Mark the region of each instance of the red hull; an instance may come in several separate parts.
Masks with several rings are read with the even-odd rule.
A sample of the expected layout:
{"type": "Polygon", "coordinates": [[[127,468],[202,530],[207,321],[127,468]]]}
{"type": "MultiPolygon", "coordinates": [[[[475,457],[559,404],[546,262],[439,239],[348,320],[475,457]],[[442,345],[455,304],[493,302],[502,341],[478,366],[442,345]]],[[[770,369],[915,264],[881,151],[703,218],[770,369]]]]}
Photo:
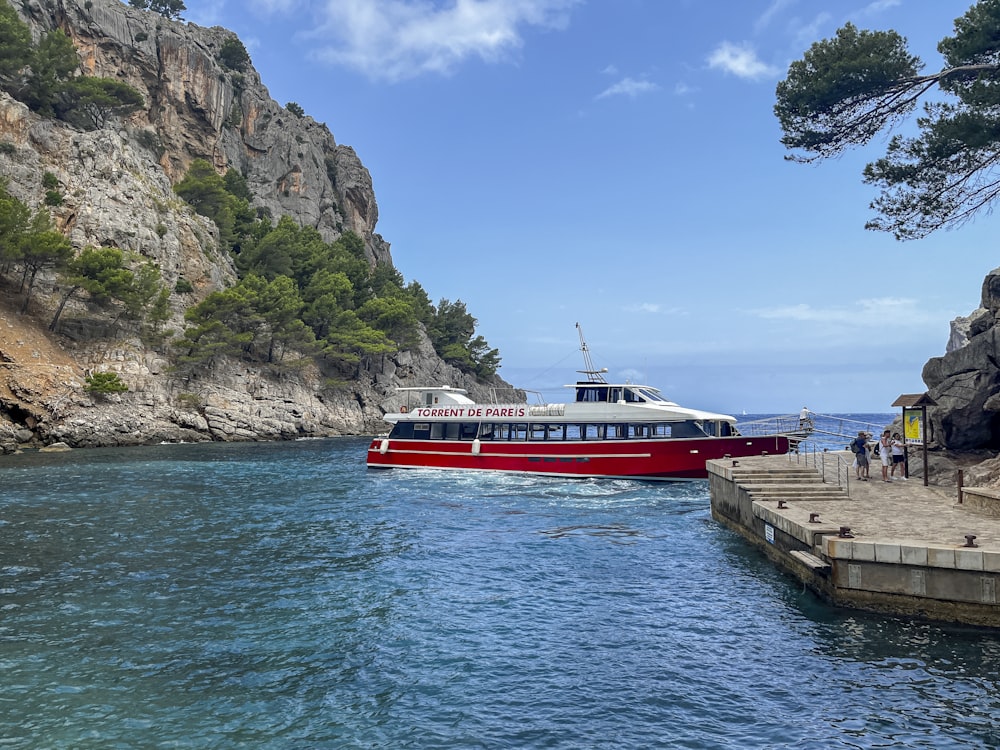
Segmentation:
{"type": "Polygon", "coordinates": [[[478,470],[578,477],[618,477],[622,478],[678,480],[706,478],[706,461],[721,458],[786,453],[790,447],[786,436],[742,437],[724,438],[569,442],[504,442],[482,441],[478,455],[474,451],[474,443],[469,441],[417,440],[375,438],[368,449],[367,465],[374,468],[420,468],[478,470]]]}

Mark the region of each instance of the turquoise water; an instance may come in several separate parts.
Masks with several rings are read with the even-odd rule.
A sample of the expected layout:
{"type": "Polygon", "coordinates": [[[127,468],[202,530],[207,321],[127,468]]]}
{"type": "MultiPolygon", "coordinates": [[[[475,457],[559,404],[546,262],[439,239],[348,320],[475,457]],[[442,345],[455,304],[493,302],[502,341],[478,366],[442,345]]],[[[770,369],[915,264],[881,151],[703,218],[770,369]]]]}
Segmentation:
{"type": "Polygon", "coordinates": [[[1000,748],[1000,634],[859,614],[826,607],[711,518],[705,482],[674,485],[365,469],[366,438],[274,444],[187,445],[3,457],[0,465],[0,748],[1000,748]]]}

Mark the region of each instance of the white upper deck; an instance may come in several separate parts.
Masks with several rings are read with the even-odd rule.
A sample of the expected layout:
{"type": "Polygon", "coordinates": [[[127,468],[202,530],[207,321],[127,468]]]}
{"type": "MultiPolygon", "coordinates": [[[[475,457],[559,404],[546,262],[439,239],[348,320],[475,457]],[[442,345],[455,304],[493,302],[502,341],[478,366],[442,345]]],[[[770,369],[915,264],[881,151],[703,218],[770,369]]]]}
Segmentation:
{"type": "Polygon", "coordinates": [[[386,414],[385,419],[392,424],[401,421],[504,421],[515,420],[541,422],[605,422],[618,421],[641,422],[711,421],[735,423],[737,419],[728,415],[686,408],[664,398],[657,388],[645,385],[581,382],[565,386],[574,389],[575,401],[568,403],[530,405],[523,403],[495,404],[479,404],[468,398],[465,390],[446,386],[399,388],[407,394],[407,403],[401,412],[386,414]]]}

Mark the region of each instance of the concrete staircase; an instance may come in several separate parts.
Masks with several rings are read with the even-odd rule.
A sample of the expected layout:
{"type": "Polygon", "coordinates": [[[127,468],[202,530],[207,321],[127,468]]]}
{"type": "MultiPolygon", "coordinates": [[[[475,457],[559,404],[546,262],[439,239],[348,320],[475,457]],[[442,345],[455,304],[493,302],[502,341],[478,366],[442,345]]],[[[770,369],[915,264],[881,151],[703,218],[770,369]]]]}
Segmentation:
{"type": "Polygon", "coordinates": [[[849,500],[849,494],[845,488],[829,481],[825,482],[819,471],[808,467],[791,466],[779,468],[734,468],[732,472],[733,481],[744,488],[753,500],[761,502],[784,500],[836,501],[849,500]]]}

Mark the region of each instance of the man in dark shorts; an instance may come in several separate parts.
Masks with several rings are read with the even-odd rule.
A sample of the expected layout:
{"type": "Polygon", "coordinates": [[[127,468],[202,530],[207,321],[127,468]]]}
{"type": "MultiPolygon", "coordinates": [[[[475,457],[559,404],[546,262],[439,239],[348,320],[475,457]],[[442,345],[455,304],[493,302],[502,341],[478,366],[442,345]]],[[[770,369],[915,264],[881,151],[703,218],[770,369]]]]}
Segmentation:
{"type": "Polygon", "coordinates": [[[850,447],[856,458],[856,467],[857,479],[860,481],[869,481],[869,463],[867,445],[867,434],[863,431],[859,431],[857,437],[852,442],[850,447]]]}

